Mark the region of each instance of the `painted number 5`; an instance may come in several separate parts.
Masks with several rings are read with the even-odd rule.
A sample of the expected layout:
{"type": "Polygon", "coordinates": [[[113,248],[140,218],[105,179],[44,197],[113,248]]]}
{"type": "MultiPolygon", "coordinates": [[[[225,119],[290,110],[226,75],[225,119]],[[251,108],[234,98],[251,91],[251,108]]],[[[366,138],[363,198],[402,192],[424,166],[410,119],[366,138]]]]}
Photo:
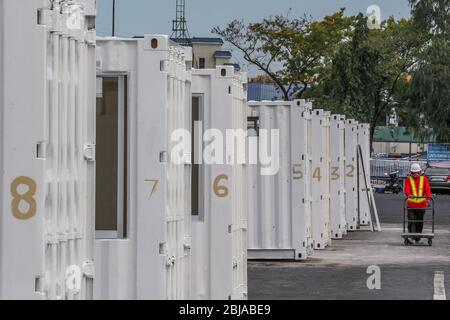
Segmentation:
{"type": "Polygon", "coordinates": [[[302,170],[302,165],[299,165],[297,164],[293,166],[293,179],[295,180],[299,180],[303,179],[304,176],[302,170]]]}
{"type": "Polygon", "coordinates": [[[228,188],[222,185],[220,185],[220,182],[223,180],[228,181],[229,179],[227,175],[219,175],[214,181],[213,189],[216,196],[220,198],[224,198],[228,196],[229,195],[229,191],[228,188]]]}
{"type": "Polygon", "coordinates": [[[19,177],[13,181],[11,185],[11,194],[13,198],[12,203],[12,213],[14,217],[20,220],[26,220],[30,219],[36,215],[36,203],[35,196],[37,188],[36,182],[32,179],[28,177],[19,177]],[[25,186],[27,190],[23,191],[25,186]],[[24,187],[20,188],[22,185],[24,187]]]}

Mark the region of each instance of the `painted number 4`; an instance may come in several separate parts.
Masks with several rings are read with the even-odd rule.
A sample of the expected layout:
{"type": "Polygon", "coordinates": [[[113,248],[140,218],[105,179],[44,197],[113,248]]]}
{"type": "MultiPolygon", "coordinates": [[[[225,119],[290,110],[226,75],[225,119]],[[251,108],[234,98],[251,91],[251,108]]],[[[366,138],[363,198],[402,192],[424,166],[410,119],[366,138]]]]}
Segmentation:
{"type": "Polygon", "coordinates": [[[28,177],[19,177],[13,181],[11,185],[12,205],[12,213],[15,218],[19,220],[28,220],[36,215],[37,208],[37,204],[35,199],[35,195],[37,190],[37,186],[35,181],[28,177]]]}

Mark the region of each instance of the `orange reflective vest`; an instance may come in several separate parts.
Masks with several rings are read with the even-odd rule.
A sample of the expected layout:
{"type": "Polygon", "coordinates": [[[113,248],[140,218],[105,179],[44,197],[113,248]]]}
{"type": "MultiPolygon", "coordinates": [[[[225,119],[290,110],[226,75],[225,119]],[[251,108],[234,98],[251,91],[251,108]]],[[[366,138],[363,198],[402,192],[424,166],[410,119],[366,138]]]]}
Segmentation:
{"type": "MultiPolygon", "coordinates": [[[[412,196],[415,197],[424,197],[424,187],[425,177],[421,175],[419,184],[419,188],[416,187],[415,180],[411,177],[409,177],[410,182],[412,191],[412,196]]],[[[424,198],[412,198],[407,201],[411,204],[420,204],[424,203],[428,200],[424,198]]]]}

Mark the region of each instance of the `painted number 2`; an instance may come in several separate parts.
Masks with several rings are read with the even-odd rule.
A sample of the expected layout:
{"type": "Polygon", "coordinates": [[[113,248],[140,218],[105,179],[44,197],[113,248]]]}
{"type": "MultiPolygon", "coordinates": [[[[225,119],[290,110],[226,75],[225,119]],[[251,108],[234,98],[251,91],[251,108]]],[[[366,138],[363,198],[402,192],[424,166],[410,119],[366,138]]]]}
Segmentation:
{"type": "Polygon", "coordinates": [[[37,204],[36,203],[35,196],[37,188],[36,182],[32,179],[28,177],[19,177],[13,181],[11,185],[11,194],[13,198],[12,203],[12,213],[14,217],[20,220],[26,220],[30,219],[36,215],[37,204]],[[26,208],[23,205],[21,208],[21,203],[26,203],[28,207],[26,211],[21,210],[26,208]],[[23,186],[27,188],[27,190],[23,191],[18,187],[23,186]]]}
{"type": "Polygon", "coordinates": [[[349,165],[348,164],[347,169],[349,169],[349,172],[347,173],[347,177],[351,177],[350,178],[354,177],[355,167],[354,165],[349,165]]]}

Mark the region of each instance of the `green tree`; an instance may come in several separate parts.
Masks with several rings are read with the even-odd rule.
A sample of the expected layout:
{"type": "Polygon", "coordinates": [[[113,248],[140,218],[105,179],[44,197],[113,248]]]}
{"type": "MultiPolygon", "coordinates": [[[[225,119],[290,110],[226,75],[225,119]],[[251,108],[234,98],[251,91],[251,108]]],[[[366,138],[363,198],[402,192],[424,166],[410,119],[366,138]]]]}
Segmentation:
{"type": "Polygon", "coordinates": [[[425,30],[431,38],[426,49],[421,55],[418,65],[413,74],[413,80],[411,84],[410,109],[412,113],[418,115],[414,120],[417,128],[420,135],[425,135],[427,127],[431,127],[439,141],[446,142],[450,142],[450,48],[448,31],[450,27],[450,0],[431,0],[423,1],[411,0],[413,19],[418,29],[425,30]]]}
{"type": "Polygon", "coordinates": [[[297,97],[300,98],[308,86],[320,80],[324,68],[331,59],[339,44],[350,34],[353,17],[344,17],[344,8],[339,11],[326,17],[321,21],[313,21],[309,17],[297,18],[290,18],[289,14],[285,16],[281,15],[265,19],[261,22],[246,24],[242,21],[235,20],[228,24],[225,28],[215,27],[212,32],[221,36],[228,42],[242,53],[244,58],[247,62],[256,66],[268,76],[277,86],[284,96],[285,100],[289,100],[289,95],[292,90],[297,90],[297,97]]]}
{"type": "Polygon", "coordinates": [[[438,140],[442,142],[450,142],[450,47],[447,42],[441,40],[437,40],[427,49],[426,59],[421,61],[418,69],[414,74],[413,81],[411,85],[411,109],[414,114],[418,115],[415,120],[416,126],[420,135],[426,134],[426,131],[420,129],[432,128],[438,140]]]}
{"type": "Polygon", "coordinates": [[[356,18],[353,34],[350,41],[342,45],[334,57],[329,75],[318,92],[315,100],[319,106],[362,122],[371,124],[371,141],[373,141],[376,126],[380,121],[384,121],[394,107],[400,113],[405,107],[404,95],[408,93],[407,84],[410,79],[410,72],[417,62],[417,56],[426,41],[425,35],[418,33],[412,21],[403,19],[398,21],[392,18],[384,22],[381,30],[370,30],[367,25],[367,18],[361,14],[356,18]]]}
{"type": "Polygon", "coordinates": [[[414,20],[418,27],[425,28],[428,32],[441,38],[448,41],[448,33],[450,26],[450,0],[409,0],[412,8],[412,13],[414,20]]]}

